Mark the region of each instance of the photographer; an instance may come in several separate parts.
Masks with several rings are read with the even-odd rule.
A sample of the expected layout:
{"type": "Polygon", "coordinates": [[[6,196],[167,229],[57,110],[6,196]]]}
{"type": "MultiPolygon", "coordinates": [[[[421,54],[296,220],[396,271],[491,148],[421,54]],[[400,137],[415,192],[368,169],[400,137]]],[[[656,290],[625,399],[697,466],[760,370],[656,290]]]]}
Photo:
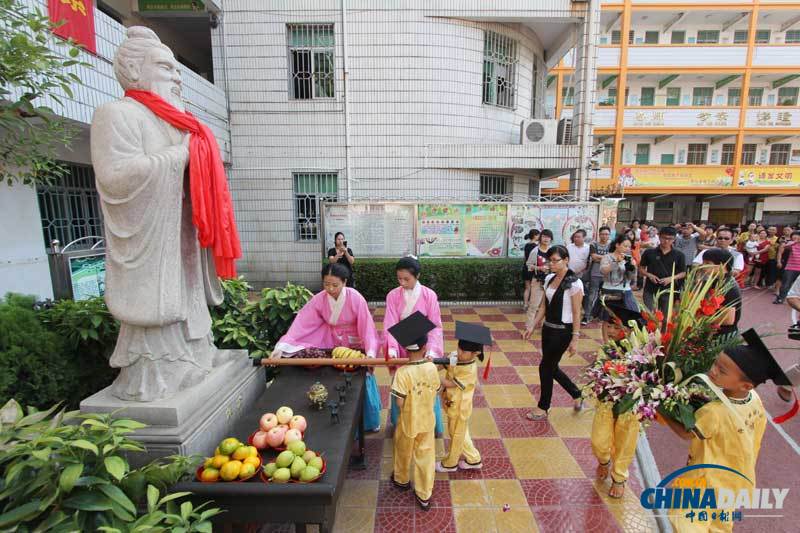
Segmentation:
{"type": "Polygon", "coordinates": [[[680,290],[680,282],[686,275],[686,260],[682,252],[673,249],[673,243],[676,237],[676,231],[673,227],[665,226],[660,231],[659,246],[647,250],[643,253],[639,267],[641,275],[647,280],[643,290],[643,300],[646,307],[652,311],[661,310],[666,317],[669,303],[669,288],[673,281],[677,281],[675,288],[676,292],[680,290]]]}
{"type": "MultiPolygon", "coordinates": [[[[631,289],[631,279],[635,278],[637,269],[636,262],[631,255],[631,238],[626,234],[619,234],[614,240],[611,246],[611,252],[602,257],[600,264],[600,272],[603,276],[603,284],[601,288],[601,298],[633,311],[639,312],[639,308],[631,289]]],[[[604,342],[608,340],[604,321],[603,332],[603,338],[604,342]]],[[[602,317],[605,322],[608,317],[605,307],[602,312],[602,317]]]]}
{"type": "Polygon", "coordinates": [[[328,250],[328,258],[330,263],[337,263],[342,265],[348,270],[349,276],[348,275],[346,286],[350,287],[354,287],[354,278],[352,265],[354,264],[355,260],[352,250],[347,247],[347,242],[343,233],[338,231],[335,235],[335,247],[328,250]]]}

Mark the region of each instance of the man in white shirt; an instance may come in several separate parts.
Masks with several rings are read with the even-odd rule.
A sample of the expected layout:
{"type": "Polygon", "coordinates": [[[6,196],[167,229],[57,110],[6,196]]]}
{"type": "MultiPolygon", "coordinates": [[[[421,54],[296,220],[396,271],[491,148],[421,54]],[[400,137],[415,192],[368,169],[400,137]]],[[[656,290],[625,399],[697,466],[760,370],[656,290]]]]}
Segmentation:
{"type": "Polygon", "coordinates": [[[569,253],[569,269],[579,278],[583,279],[589,266],[590,246],[585,243],[586,231],[582,229],[577,229],[571,237],[571,243],[567,244],[567,248],[569,253]]]}
{"type": "MultiPolygon", "coordinates": [[[[731,271],[732,276],[735,277],[744,270],[744,256],[732,245],[733,241],[733,234],[731,230],[727,228],[722,228],[717,231],[716,243],[718,248],[727,250],[733,255],[733,263],[731,271]]],[[[703,261],[703,256],[706,250],[702,250],[695,258],[693,262],[694,265],[701,265],[703,261]]]]}

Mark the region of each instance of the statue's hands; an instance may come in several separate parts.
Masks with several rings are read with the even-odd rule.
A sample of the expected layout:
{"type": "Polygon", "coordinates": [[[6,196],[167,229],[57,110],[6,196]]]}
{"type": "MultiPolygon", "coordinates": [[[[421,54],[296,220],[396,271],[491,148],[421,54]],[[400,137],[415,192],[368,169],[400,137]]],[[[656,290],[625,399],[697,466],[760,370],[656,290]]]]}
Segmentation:
{"type": "Polygon", "coordinates": [[[190,142],[191,134],[187,133],[183,135],[180,145],[180,154],[184,161],[184,167],[188,163],[189,157],[189,146],[190,142]]]}

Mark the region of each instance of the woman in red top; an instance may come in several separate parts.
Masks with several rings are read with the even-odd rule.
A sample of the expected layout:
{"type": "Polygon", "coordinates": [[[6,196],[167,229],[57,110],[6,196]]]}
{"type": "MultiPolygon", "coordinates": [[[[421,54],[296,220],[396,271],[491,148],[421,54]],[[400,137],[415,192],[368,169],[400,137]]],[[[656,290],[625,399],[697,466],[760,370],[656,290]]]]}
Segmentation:
{"type": "Polygon", "coordinates": [[[758,232],[757,252],[753,257],[753,266],[754,272],[752,286],[755,288],[764,288],[761,283],[768,261],[769,255],[768,251],[771,243],[767,238],[767,234],[766,230],[762,229],[758,232]]]}

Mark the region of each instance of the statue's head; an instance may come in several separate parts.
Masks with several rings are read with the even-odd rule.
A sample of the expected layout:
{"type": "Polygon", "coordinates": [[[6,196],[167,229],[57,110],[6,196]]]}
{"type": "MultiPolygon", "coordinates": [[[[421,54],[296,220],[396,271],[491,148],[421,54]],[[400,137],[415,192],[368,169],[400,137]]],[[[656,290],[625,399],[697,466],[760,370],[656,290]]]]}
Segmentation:
{"type": "Polygon", "coordinates": [[[115,75],[124,90],[132,89],[150,91],[160,96],[179,109],[183,110],[184,106],[181,97],[181,85],[180,66],[169,47],[161,43],[160,39],[151,29],[141,26],[127,27],[126,38],[119,47],[116,53],[113,66],[115,75]]]}

